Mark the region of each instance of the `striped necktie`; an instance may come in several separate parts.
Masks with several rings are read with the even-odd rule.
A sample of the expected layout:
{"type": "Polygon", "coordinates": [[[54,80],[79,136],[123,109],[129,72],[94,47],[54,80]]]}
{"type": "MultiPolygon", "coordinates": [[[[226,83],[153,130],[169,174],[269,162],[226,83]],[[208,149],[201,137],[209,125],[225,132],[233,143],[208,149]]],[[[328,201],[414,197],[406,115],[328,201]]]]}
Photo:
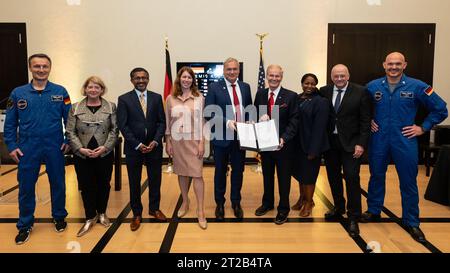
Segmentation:
{"type": "Polygon", "coordinates": [[[145,117],[146,117],[147,109],[147,105],[145,100],[145,96],[143,92],[142,92],[139,97],[141,98],[139,98],[141,106],[141,107],[145,117]]]}

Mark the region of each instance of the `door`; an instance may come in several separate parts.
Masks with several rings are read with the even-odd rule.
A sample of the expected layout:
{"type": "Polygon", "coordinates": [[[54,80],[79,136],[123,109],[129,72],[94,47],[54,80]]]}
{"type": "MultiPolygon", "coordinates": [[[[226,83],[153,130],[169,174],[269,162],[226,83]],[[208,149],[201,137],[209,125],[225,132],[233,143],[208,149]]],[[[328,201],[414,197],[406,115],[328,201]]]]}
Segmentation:
{"type": "MultiPolygon", "coordinates": [[[[6,107],[7,100],[12,90],[16,87],[28,83],[27,57],[26,34],[26,28],[25,23],[0,23],[0,120],[3,116],[1,114],[6,107]]],[[[3,140],[3,133],[0,131],[0,159],[3,164],[13,162],[9,156],[6,146],[3,140]]]]}
{"type": "Polygon", "coordinates": [[[25,23],[0,23],[0,109],[6,109],[6,102],[12,90],[16,87],[28,83],[27,57],[26,32],[26,27],[25,23]]]}

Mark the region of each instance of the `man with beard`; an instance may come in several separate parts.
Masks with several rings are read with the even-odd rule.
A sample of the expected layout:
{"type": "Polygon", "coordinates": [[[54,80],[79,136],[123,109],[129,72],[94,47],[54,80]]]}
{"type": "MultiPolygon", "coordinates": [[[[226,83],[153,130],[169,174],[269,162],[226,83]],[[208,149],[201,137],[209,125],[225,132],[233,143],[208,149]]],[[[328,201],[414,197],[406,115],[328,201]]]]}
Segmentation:
{"type": "Polygon", "coordinates": [[[433,126],[443,121],[448,115],[445,102],[434,92],[431,86],[419,80],[408,77],[403,72],[407,65],[404,56],[398,52],[393,52],[388,55],[383,65],[387,76],[370,82],[367,86],[374,103],[374,115],[371,126],[372,132],[369,145],[369,164],[371,177],[369,181],[368,198],[368,210],[362,215],[361,222],[368,222],[380,219],[380,215],[384,200],[385,192],[385,182],[387,167],[392,157],[398,173],[402,198],[402,221],[410,234],[418,242],[426,242],[425,236],[419,227],[419,202],[417,182],[418,166],[418,152],[417,137],[432,129],[433,126]],[[416,111],[421,103],[430,112],[420,126],[415,124],[416,111]]]}

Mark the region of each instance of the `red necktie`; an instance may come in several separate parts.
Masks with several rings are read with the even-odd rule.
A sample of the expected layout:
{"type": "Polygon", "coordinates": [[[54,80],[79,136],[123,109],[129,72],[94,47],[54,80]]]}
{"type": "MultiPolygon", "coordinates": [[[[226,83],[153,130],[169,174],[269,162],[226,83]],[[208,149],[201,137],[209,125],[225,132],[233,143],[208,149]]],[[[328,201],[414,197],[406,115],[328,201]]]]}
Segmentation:
{"type": "Polygon", "coordinates": [[[236,122],[241,122],[241,112],[239,99],[237,95],[236,88],[236,84],[231,84],[233,92],[233,103],[235,107],[235,111],[236,119],[235,117],[236,122]]]}
{"type": "Polygon", "coordinates": [[[274,103],[274,92],[270,92],[270,96],[268,102],[268,114],[271,119],[271,117],[272,111],[274,103]]]}

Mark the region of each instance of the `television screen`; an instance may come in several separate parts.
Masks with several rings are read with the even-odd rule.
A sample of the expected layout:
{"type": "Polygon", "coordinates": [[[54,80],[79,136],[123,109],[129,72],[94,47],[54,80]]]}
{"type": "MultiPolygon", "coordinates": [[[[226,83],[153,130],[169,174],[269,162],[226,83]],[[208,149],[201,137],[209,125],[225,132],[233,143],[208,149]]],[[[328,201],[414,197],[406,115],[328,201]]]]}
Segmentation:
{"type": "MultiPolygon", "coordinates": [[[[213,82],[217,82],[218,80],[223,78],[223,62],[177,62],[177,72],[184,66],[188,66],[192,68],[195,74],[196,79],[199,90],[205,96],[207,95],[208,85],[213,82]]],[[[243,79],[243,64],[244,63],[240,62],[240,71],[239,80],[242,81],[243,79]]]]}

